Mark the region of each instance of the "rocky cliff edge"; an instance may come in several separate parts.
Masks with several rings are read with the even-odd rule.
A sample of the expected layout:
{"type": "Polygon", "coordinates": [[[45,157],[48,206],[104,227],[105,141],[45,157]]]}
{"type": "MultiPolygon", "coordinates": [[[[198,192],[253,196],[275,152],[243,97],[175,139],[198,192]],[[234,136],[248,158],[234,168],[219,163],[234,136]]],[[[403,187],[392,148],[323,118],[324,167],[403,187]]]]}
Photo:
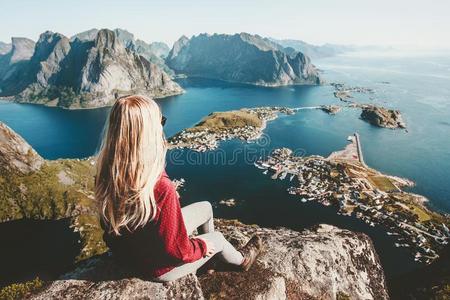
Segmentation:
{"type": "Polygon", "coordinates": [[[252,269],[246,273],[223,271],[217,271],[211,274],[191,275],[168,284],[156,283],[143,278],[136,277],[114,265],[111,257],[107,254],[95,257],[81,262],[76,269],[50,284],[40,292],[30,297],[30,299],[241,299],[387,299],[388,295],[383,271],[370,239],[366,235],[339,229],[329,225],[320,225],[312,229],[299,232],[283,228],[275,229],[268,229],[231,220],[216,220],[217,228],[236,246],[242,245],[256,232],[264,239],[265,249],[252,269]]]}

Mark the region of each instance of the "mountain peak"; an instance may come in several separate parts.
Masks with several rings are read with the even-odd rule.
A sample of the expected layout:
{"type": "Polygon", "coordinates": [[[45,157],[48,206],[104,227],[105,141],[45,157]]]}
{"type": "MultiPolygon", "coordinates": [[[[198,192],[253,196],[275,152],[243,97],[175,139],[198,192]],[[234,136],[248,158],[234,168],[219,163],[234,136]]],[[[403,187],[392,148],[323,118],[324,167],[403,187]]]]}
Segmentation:
{"type": "MultiPolygon", "coordinates": [[[[35,46],[34,54],[32,59],[40,61],[47,58],[50,54],[61,41],[64,43],[63,48],[70,48],[69,43],[69,39],[65,36],[59,33],[55,33],[51,31],[46,31],[40,35],[39,39],[35,46]]],[[[68,49],[65,50],[68,51],[68,49]]]]}
{"type": "Polygon", "coordinates": [[[120,41],[117,37],[116,32],[108,29],[101,29],[97,34],[95,41],[95,46],[98,48],[108,48],[116,50],[123,48],[124,48],[120,41]]]}
{"type": "Polygon", "coordinates": [[[32,56],[34,52],[35,42],[30,39],[22,37],[12,37],[11,40],[12,47],[11,48],[11,54],[10,64],[13,64],[17,62],[25,60],[29,60],[32,56]]]}
{"type": "Polygon", "coordinates": [[[64,38],[68,38],[62,34],[48,30],[39,35],[38,43],[43,41],[47,41],[56,38],[60,39],[64,38]]]}
{"type": "Polygon", "coordinates": [[[122,43],[126,48],[128,48],[132,46],[135,42],[135,39],[134,34],[133,34],[128,31],[124,29],[119,28],[115,28],[114,31],[117,37],[122,43]]]}
{"type": "Polygon", "coordinates": [[[184,47],[188,44],[190,40],[187,36],[183,35],[174,43],[174,44],[171,50],[168,55],[167,59],[169,60],[175,58],[184,47]]]}
{"type": "Polygon", "coordinates": [[[72,41],[73,41],[77,39],[81,41],[91,41],[95,40],[96,37],[99,30],[100,29],[94,28],[87,30],[74,35],[69,39],[72,41]]]}
{"type": "MultiPolygon", "coordinates": [[[[19,38],[12,38],[12,49],[9,54],[3,55],[0,64],[0,90],[2,96],[14,96],[16,101],[59,106],[70,108],[82,108],[104,106],[108,106],[118,97],[124,94],[139,93],[157,98],[182,93],[181,87],[172,80],[169,75],[159,68],[160,65],[168,69],[163,59],[152,52],[151,46],[142,41],[137,46],[133,35],[125,30],[93,29],[86,32],[73,36],[71,40],[62,34],[48,31],[41,34],[37,43],[27,39],[19,38]]],[[[159,53],[165,53],[162,47],[159,53]]]]}
{"type": "Polygon", "coordinates": [[[183,36],[175,43],[166,61],[169,66],[177,72],[183,74],[223,80],[269,86],[274,86],[296,84],[316,84],[320,82],[319,75],[315,66],[311,64],[309,58],[301,54],[286,53],[280,45],[260,36],[244,32],[231,35],[227,34],[201,34],[188,39],[183,36]]]}

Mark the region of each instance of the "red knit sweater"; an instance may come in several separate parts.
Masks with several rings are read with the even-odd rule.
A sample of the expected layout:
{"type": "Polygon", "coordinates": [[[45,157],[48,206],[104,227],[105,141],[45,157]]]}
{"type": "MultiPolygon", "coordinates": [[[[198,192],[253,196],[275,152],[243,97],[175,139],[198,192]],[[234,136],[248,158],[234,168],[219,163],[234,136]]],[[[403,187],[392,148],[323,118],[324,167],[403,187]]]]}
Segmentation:
{"type": "Polygon", "coordinates": [[[181,211],[179,198],[173,184],[164,171],[161,178],[155,186],[154,191],[158,209],[155,219],[143,227],[131,232],[124,229],[119,237],[113,233],[109,233],[105,230],[103,238],[106,243],[112,252],[114,258],[128,266],[133,267],[139,271],[156,278],[169,271],[175,267],[183,264],[195,261],[205,256],[206,252],[206,246],[203,240],[188,237],[181,211]]]}

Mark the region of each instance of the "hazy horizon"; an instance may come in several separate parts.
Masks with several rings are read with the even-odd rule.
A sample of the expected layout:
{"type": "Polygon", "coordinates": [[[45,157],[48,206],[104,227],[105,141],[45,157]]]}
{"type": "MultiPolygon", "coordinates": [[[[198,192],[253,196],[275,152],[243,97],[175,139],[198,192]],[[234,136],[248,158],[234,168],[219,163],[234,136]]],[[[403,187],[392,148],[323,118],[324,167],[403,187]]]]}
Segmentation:
{"type": "Polygon", "coordinates": [[[335,1],[329,0],[320,0],[313,2],[286,0],[277,2],[261,0],[208,2],[204,0],[189,2],[179,0],[169,1],[144,1],[138,0],[125,2],[100,0],[95,2],[84,0],[59,2],[55,0],[47,0],[39,1],[24,0],[3,3],[0,12],[1,25],[0,30],[0,41],[9,43],[11,37],[26,37],[36,41],[42,32],[49,30],[69,36],[94,28],[121,28],[127,30],[146,42],[161,41],[171,46],[180,36],[185,35],[189,37],[203,33],[222,33],[231,34],[243,32],[280,39],[295,39],[318,45],[328,43],[345,45],[410,47],[415,48],[450,48],[450,40],[445,38],[450,31],[450,19],[446,16],[450,8],[450,1],[441,0],[427,1],[412,1],[400,0],[395,2],[384,0],[369,3],[364,1],[352,0],[335,1]]]}

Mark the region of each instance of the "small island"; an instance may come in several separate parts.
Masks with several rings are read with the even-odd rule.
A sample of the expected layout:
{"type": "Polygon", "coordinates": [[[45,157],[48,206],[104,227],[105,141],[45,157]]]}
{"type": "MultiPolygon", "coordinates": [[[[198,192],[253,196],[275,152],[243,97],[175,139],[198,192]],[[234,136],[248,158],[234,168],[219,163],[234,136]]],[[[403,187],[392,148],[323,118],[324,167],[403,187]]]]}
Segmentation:
{"type": "Polygon", "coordinates": [[[374,94],[375,92],[373,89],[365,87],[356,87],[358,86],[351,87],[344,85],[346,84],[340,83],[331,83],[330,85],[335,88],[334,96],[344,102],[351,102],[349,103],[353,102],[348,99],[353,98],[352,93],[365,93],[374,94]]]}
{"type": "Polygon", "coordinates": [[[342,107],[337,105],[322,105],[321,108],[321,110],[331,115],[335,115],[336,114],[342,110],[342,107]]]}
{"type": "Polygon", "coordinates": [[[373,105],[364,105],[362,108],[361,119],[366,121],[375,126],[386,128],[394,129],[399,128],[406,128],[406,125],[402,118],[400,111],[396,110],[387,109],[382,107],[378,107],[373,105]]]}
{"type": "Polygon", "coordinates": [[[217,149],[219,141],[237,138],[246,141],[255,140],[260,137],[265,127],[267,122],[276,119],[279,113],[290,114],[294,114],[297,109],[282,107],[263,107],[259,108],[246,108],[239,110],[223,112],[213,112],[193,127],[184,130],[169,139],[169,148],[187,148],[201,152],[217,149]]]}
{"type": "MultiPolygon", "coordinates": [[[[351,100],[353,92],[360,93],[367,93],[374,94],[375,90],[364,87],[349,87],[341,83],[331,83],[335,90],[334,95],[339,100],[348,104],[347,107],[354,108],[361,108],[362,111],[360,115],[361,119],[375,126],[385,128],[396,129],[398,128],[405,129],[406,125],[399,110],[389,109],[371,104],[363,104],[351,100]]],[[[334,106],[322,106],[322,110],[330,114],[334,114],[339,111],[338,106],[334,106]]]]}

